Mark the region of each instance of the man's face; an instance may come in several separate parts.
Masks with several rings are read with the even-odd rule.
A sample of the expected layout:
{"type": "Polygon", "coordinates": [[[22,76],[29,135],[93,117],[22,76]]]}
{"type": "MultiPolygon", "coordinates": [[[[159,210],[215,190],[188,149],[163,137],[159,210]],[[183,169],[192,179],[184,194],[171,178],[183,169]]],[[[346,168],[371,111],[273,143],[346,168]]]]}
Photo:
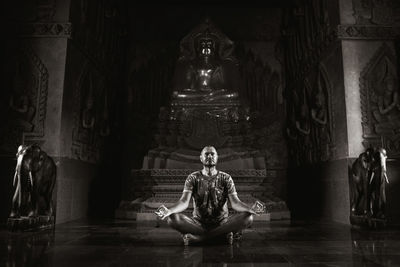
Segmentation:
{"type": "Polygon", "coordinates": [[[201,156],[200,154],[200,159],[204,166],[211,167],[216,165],[218,160],[218,155],[215,148],[213,147],[205,147],[202,151],[201,156]]]}

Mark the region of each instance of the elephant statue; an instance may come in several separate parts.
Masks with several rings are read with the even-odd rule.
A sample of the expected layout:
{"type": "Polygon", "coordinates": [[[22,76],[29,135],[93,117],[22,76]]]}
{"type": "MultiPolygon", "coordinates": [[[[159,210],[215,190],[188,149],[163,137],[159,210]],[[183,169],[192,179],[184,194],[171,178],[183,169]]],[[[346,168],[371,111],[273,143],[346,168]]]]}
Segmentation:
{"type": "Polygon", "coordinates": [[[44,152],[37,144],[29,145],[28,146],[20,145],[16,154],[17,162],[13,182],[15,190],[12,201],[12,208],[9,218],[17,218],[21,216],[35,217],[39,215],[44,215],[49,216],[53,215],[52,193],[56,182],[56,165],[53,159],[44,152]]]}
{"type": "Polygon", "coordinates": [[[371,165],[371,174],[369,180],[369,191],[368,193],[370,201],[369,203],[369,207],[372,217],[381,219],[385,218],[386,192],[385,191],[386,183],[389,184],[389,180],[387,174],[386,162],[387,160],[387,151],[383,148],[378,148],[373,155],[371,165]]]}
{"type": "Polygon", "coordinates": [[[368,191],[368,185],[370,173],[370,168],[372,160],[373,149],[369,147],[365,152],[361,153],[352,165],[349,175],[350,197],[351,215],[363,215],[367,214],[368,210],[368,204],[369,200],[368,191]]]}
{"type": "Polygon", "coordinates": [[[367,215],[371,217],[384,218],[386,198],[385,189],[385,184],[389,182],[387,175],[386,160],[387,162],[387,154],[385,149],[381,147],[374,148],[370,147],[365,152],[361,153],[354,163],[353,163],[349,174],[350,182],[350,195],[351,215],[367,215]]]}

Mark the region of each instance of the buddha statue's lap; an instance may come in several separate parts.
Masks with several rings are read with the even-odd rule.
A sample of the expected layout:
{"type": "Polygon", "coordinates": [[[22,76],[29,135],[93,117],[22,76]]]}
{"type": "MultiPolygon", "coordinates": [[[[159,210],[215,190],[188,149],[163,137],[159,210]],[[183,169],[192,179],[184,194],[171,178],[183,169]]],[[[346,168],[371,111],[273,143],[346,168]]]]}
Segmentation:
{"type": "Polygon", "coordinates": [[[224,100],[229,100],[227,101],[233,100],[238,98],[238,93],[236,92],[229,92],[228,90],[222,89],[212,90],[208,92],[201,91],[190,89],[188,90],[183,90],[179,92],[177,91],[173,92],[173,100],[189,101],[191,100],[193,101],[208,102],[224,100]]]}

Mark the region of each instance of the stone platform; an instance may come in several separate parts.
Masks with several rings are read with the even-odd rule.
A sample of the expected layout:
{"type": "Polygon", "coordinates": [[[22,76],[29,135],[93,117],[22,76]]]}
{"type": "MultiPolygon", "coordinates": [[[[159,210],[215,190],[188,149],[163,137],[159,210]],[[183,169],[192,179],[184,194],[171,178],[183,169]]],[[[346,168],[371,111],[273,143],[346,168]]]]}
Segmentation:
{"type": "MultiPolygon", "coordinates": [[[[195,171],[194,169],[152,169],[150,170],[133,170],[131,178],[127,186],[126,196],[115,213],[115,218],[126,219],[133,219],[139,221],[158,220],[154,212],[160,205],[170,206],[180,198],[187,175],[195,171]],[[129,196],[138,196],[142,195],[145,197],[129,198],[129,196]]],[[[267,213],[255,217],[255,221],[264,221],[290,219],[290,213],[284,201],[274,195],[274,191],[273,182],[276,177],[276,171],[272,170],[264,170],[249,169],[245,170],[221,170],[230,174],[234,180],[237,192],[240,199],[250,206],[257,200],[264,202],[267,208],[267,213]]],[[[184,213],[190,215],[193,211],[191,202],[189,207],[184,213]]],[[[230,213],[235,213],[231,209],[230,213]]]]}
{"type": "Polygon", "coordinates": [[[21,231],[34,231],[39,230],[50,229],[54,228],[55,223],[55,219],[54,216],[39,216],[35,217],[26,217],[12,218],[8,218],[7,223],[7,228],[8,230],[14,232],[21,231]]]}
{"type": "Polygon", "coordinates": [[[387,223],[387,220],[385,219],[380,218],[376,218],[366,215],[351,215],[350,217],[350,221],[353,227],[367,228],[372,229],[378,229],[386,227],[387,223]]]}

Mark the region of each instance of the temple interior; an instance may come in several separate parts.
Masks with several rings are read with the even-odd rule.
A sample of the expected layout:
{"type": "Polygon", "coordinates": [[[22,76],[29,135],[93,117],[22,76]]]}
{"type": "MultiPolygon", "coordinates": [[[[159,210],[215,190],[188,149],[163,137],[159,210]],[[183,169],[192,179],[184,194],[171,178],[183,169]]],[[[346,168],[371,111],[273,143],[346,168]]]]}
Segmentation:
{"type": "MultiPolygon", "coordinates": [[[[400,259],[400,2],[388,0],[275,0],[258,3],[250,1],[234,4],[227,1],[198,1],[192,3],[170,0],[159,3],[137,3],[127,0],[42,0],[38,1],[19,0],[2,3],[3,33],[1,64],[2,89],[0,95],[0,266],[263,266],[267,265],[370,266],[399,266],[400,259]],[[250,206],[257,200],[265,205],[266,211],[254,219],[253,225],[243,231],[242,239],[232,244],[218,243],[184,246],[180,235],[153,213],[160,205],[171,206],[180,198],[186,178],[190,173],[203,168],[199,158],[202,147],[213,145],[219,154],[217,168],[231,175],[240,199],[250,206]]],[[[189,216],[193,210],[192,203],[184,213],[189,216]]]]}

